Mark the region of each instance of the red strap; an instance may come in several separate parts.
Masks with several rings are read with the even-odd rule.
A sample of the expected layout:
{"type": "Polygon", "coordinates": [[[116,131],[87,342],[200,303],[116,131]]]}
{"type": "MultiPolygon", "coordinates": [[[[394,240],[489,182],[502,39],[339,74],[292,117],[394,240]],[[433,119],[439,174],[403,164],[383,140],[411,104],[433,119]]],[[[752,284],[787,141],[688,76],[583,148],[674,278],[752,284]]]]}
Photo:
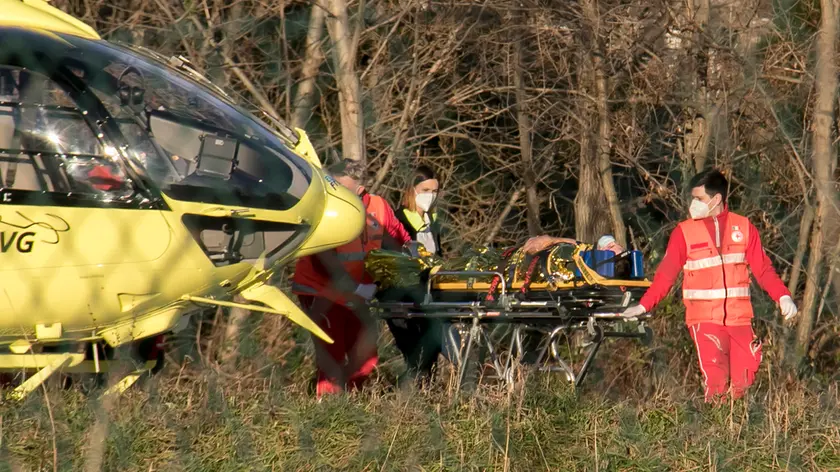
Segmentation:
{"type": "Polygon", "coordinates": [[[533,274],[537,265],[539,261],[539,257],[535,256],[531,261],[527,270],[522,288],[521,289],[521,293],[525,293],[529,288],[533,274]]]}
{"type": "MultiPolygon", "coordinates": [[[[485,298],[486,301],[492,301],[496,298],[494,295],[497,288],[501,281],[500,277],[497,275],[495,275],[491,283],[487,294],[485,298]]],[[[502,260],[500,264],[503,267],[508,258],[519,248],[513,247],[509,248],[502,253],[502,260]]],[[[501,268],[498,269],[501,271],[501,268]]]]}

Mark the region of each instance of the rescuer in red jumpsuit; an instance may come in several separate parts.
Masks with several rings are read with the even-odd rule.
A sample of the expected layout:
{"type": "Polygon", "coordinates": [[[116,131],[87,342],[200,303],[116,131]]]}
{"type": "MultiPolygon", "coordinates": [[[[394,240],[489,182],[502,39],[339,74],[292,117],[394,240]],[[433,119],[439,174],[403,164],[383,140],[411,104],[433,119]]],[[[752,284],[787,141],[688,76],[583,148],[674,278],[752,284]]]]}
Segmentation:
{"type": "Polygon", "coordinates": [[[689,209],[690,218],[680,223],[671,235],[665,255],[654,276],[652,284],[638,304],[627,309],[623,316],[631,319],[652,310],[669,292],[682,270],[683,276],[682,294],[686,310],[686,324],[696,348],[700,368],[703,374],[706,402],[712,402],[729,392],[733,398],[740,398],[752,384],[762,358],[762,344],[752,330],[753,309],[750,298],[750,272],[755,276],[757,283],[778,304],[786,320],[793,318],[798,311],[790,293],[777,274],[763,248],[758,231],[746,218],[727,210],[728,182],[724,175],[715,169],[697,175],[691,182],[693,200],[689,209]]]}

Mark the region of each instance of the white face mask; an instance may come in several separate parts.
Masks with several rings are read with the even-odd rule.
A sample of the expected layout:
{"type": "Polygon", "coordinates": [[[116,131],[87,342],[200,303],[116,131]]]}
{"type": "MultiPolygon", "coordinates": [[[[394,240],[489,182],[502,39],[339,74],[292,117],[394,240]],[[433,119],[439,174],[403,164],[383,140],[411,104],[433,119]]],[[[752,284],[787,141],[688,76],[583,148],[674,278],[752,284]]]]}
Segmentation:
{"type": "Polygon", "coordinates": [[[436,194],[430,192],[426,193],[421,193],[417,194],[415,198],[415,202],[418,208],[425,212],[429,211],[436,199],[436,194]]]}
{"type": "Polygon", "coordinates": [[[709,214],[717,205],[717,203],[711,207],[707,206],[709,205],[696,199],[693,199],[691,204],[689,208],[689,214],[692,219],[699,219],[706,218],[709,214]]]}

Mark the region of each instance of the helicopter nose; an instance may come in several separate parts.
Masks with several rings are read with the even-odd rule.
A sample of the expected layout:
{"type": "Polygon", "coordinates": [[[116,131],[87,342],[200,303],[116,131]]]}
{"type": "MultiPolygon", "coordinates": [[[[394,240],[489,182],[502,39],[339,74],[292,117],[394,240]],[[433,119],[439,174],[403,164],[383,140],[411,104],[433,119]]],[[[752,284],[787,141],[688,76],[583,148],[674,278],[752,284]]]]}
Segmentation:
{"type": "Polygon", "coordinates": [[[360,198],[349,190],[339,184],[334,187],[327,185],[327,198],[322,218],[313,231],[310,237],[297,253],[298,257],[338,247],[354,240],[361,234],[365,223],[365,212],[363,204],[360,198]]]}

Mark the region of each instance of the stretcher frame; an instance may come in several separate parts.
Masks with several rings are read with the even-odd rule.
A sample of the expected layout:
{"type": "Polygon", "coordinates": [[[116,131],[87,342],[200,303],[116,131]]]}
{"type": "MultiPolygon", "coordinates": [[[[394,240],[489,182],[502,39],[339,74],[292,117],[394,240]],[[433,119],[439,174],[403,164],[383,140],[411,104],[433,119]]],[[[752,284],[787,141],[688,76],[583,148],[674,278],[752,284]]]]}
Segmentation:
{"type": "MultiPolygon", "coordinates": [[[[515,370],[521,366],[526,350],[523,344],[523,331],[529,329],[540,331],[543,337],[533,362],[541,371],[561,372],[576,389],[581,386],[602,344],[609,338],[636,338],[646,345],[652,341],[653,334],[646,322],[650,317],[649,312],[636,317],[637,324],[633,330],[622,315],[623,310],[639,298],[651,282],[646,279],[611,279],[603,277],[585,263],[579,254],[589,246],[582,245],[574,252],[573,259],[581,275],[580,280],[564,281],[553,280],[543,283],[530,285],[527,293],[540,295],[538,300],[520,296],[524,282],[509,284],[502,273],[497,271],[454,271],[432,270],[425,285],[425,294],[422,303],[383,301],[373,301],[370,308],[382,319],[438,318],[446,320],[460,327],[462,343],[453,360],[456,368],[459,388],[464,386],[468,371],[481,368],[470,359],[473,351],[481,347],[485,349],[497,378],[509,388],[513,386],[515,370]],[[584,332],[588,339],[584,346],[585,353],[581,367],[577,370],[560,354],[559,341],[565,335],[570,337],[577,332],[584,332]],[[474,295],[486,294],[494,288],[491,284],[473,281],[479,277],[497,277],[499,293],[492,300],[450,301],[439,300],[443,296],[474,295]],[[598,296],[611,291],[610,297],[615,298],[617,288],[622,295],[619,303],[606,303],[598,296]],[[466,282],[433,282],[442,277],[466,279],[466,282]],[[500,327],[507,328],[500,340],[494,339],[493,333],[500,327]]],[[[455,343],[453,333],[447,329],[448,342],[455,343]]]]}

